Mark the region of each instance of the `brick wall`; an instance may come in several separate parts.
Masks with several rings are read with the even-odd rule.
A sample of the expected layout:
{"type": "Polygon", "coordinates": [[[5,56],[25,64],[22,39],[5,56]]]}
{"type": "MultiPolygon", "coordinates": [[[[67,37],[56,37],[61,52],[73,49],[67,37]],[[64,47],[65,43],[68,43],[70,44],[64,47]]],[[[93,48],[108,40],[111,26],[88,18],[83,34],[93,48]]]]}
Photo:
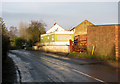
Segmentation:
{"type": "Polygon", "coordinates": [[[118,26],[117,24],[115,27],[116,39],[116,44],[115,42],[116,45],[115,50],[116,48],[116,53],[115,51],[116,55],[116,59],[119,60],[120,60],[120,25],[118,26]]]}
{"type": "Polygon", "coordinates": [[[101,25],[97,26],[89,26],[87,30],[88,34],[87,35],[87,48],[88,52],[90,52],[91,54],[93,46],[95,46],[95,49],[94,54],[107,56],[111,57],[115,57],[115,45],[116,47],[115,42],[115,25],[101,25]]]}
{"type": "Polygon", "coordinates": [[[94,25],[92,23],[87,20],[84,21],[75,27],[75,36],[82,35],[88,34],[87,33],[87,26],[94,25]]]}
{"type": "Polygon", "coordinates": [[[119,58],[119,62],[120,60],[120,24],[118,27],[118,49],[119,57],[118,55],[119,58]]]}

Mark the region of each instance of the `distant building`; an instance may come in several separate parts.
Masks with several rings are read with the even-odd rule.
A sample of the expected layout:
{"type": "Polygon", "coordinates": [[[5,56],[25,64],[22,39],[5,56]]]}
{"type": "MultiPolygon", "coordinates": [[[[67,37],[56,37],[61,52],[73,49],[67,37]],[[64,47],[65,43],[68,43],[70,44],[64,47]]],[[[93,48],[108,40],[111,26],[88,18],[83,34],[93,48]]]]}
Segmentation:
{"type": "Polygon", "coordinates": [[[87,37],[87,27],[93,25],[95,24],[93,24],[87,20],[84,20],[84,21],[75,27],[70,30],[71,31],[75,32],[74,33],[74,40],[86,39],[87,37]]]}
{"type": "Polygon", "coordinates": [[[87,27],[91,25],[95,25],[93,24],[87,20],[84,20],[84,21],[75,27],[75,36],[82,35],[86,35],[87,33],[87,27]]]}
{"type": "Polygon", "coordinates": [[[70,31],[71,31],[75,32],[75,27],[69,30],[70,31]]]}
{"type": "Polygon", "coordinates": [[[60,31],[64,31],[66,30],[62,28],[62,27],[55,23],[54,26],[53,26],[45,33],[50,33],[58,31],[62,32],[60,31]]]}
{"type": "Polygon", "coordinates": [[[45,51],[49,50],[47,51],[52,51],[55,52],[53,51],[59,52],[63,52],[61,51],[65,52],[68,52],[69,40],[71,40],[69,39],[74,40],[74,32],[70,31],[68,31],[62,28],[62,27],[55,23],[54,26],[51,27],[46,33],[47,34],[42,34],[41,37],[41,45],[45,47],[46,46],[45,50],[46,49],[45,51]]]}

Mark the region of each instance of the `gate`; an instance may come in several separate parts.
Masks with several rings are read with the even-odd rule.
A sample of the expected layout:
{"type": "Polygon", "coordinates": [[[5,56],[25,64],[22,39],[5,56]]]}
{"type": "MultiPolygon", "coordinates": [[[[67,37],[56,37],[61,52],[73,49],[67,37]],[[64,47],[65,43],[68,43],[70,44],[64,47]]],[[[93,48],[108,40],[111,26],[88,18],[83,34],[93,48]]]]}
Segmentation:
{"type": "Polygon", "coordinates": [[[80,35],[82,36],[79,35],[77,36],[76,36],[74,41],[70,40],[70,52],[74,51],[78,52],[76,51],[80,52],[81,51],[82,52],[87,51],[87,35],[80,35]]]}

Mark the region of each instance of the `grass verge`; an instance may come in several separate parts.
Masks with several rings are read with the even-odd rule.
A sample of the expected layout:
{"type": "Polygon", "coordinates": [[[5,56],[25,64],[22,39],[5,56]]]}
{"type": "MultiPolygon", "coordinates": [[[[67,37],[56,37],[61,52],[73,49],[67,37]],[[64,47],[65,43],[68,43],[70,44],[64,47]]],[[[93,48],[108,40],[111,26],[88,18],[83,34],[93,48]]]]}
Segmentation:
{"type": "Polygon", "coordinates": [[[115,58],[110,57],[102,55],[92,55],[87,53],[81,52],[83,53],[74,52],[70,53],[66,56],[71,57],[85,59],[94,59],[108,62],[116,62],[115,59],[115,58]]]}

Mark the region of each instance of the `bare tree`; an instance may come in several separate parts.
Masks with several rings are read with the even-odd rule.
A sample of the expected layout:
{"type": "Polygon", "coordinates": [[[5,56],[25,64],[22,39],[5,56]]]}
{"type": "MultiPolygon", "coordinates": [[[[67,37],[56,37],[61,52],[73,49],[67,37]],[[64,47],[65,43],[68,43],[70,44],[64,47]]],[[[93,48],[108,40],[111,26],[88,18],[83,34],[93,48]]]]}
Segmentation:
{"type": "Polygon", "coordinates": [[[17,33],[17,28],[14,26],[10,26],[9,34],[10,40],[12,40],[16,37],[17,33]]]}
{"type": "Polygon", "coordinates": [[[45,23],[37,21],[31,21],[31,23],[28,28],[27,31],[29,34],[29,40],[30,38],[33,42],[34,43],[39,41],[40,43],[40,38],[41,34],[47,33],[46,32],[45,25],[46,27],[45,23]]]}
{"type": "Polygon", "coordinates": [[[25,23],[21,22],[20,21],[19,28],[19,36],[24,39],[27,40],[28,40],[28,36],[27,29],[28,27],[26,23],[24,22],[25,23]]]}

